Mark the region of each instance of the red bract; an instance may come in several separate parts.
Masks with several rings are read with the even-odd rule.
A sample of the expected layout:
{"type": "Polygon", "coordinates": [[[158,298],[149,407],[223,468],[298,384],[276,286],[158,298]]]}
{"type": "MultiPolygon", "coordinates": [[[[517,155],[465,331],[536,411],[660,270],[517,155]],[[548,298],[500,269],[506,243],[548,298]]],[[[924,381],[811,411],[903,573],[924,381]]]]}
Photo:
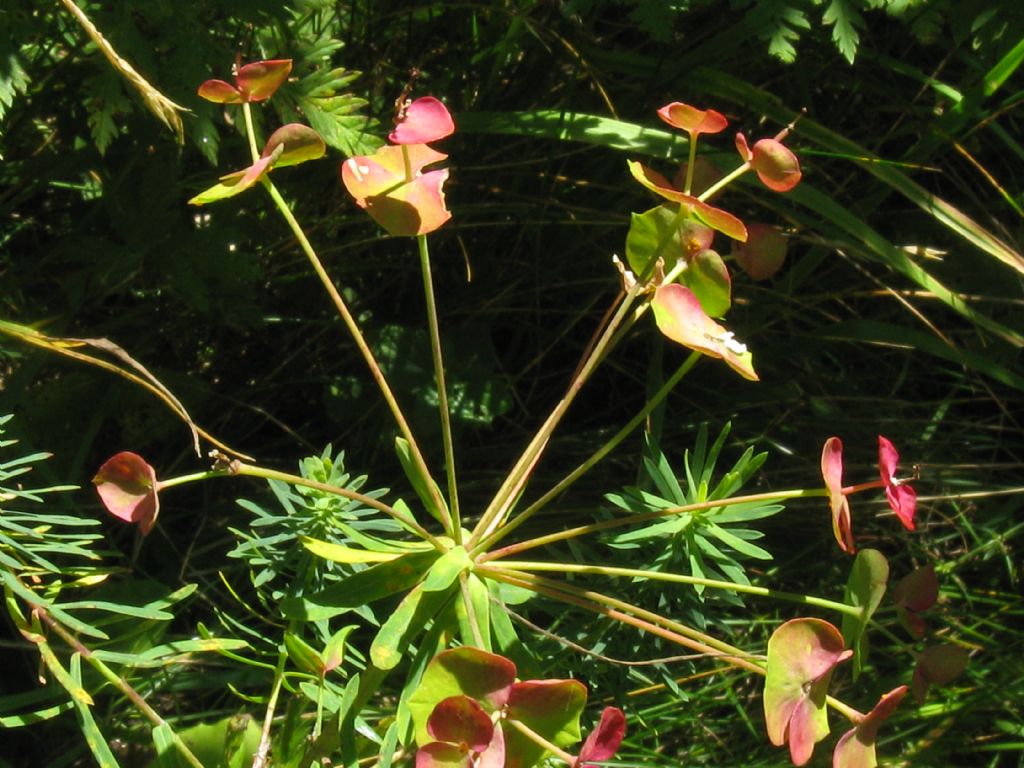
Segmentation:
{"type": "Polygon", "coordinates": [[[833,754],[832,768],[874,768],[877,764],[875,745],[880,726],[887,720],[906,694],[907,686],[903,685],[883,695],[873,709],[855,727],[844,734],[838,741],[833,754]]]}
{"type": "Polygon", "coordinates": [[[102,465],[93,480],[103,504],[110,513],[128,523],[138,523],[142,534],[146,535],[152,530],[159,512],[158,492],[160,485],[156,478],[155,470],[138,454],[126,451],[114,455],[102,465]]]}
{"type": "Polygon", "coordinates": [[[393,144],[424,144],[440,140],[452,134],[455,129],[453,119],[444,104],[434,97],[423,97],[411,102],[402,110],[402,114],[388,138],[393,144]]]}
{"type": "Polygon", "coordinates": [[[924,634],[926,626],[919,614],[931,608],[938,600],[938,583],[934,567],[929,564],[913,571],[898,582],[892,592],[892,598],[901,621],[910,632],[919,637],[924,634]]]}
{"type": "Polygon", "coordinates": [[[796,155],[776,139],[762,139],[756,142],[751,150],[742,132],[736,135],[736,147],[742,159],[754,169],[763,184],[774,191],[783,192],[791,190],[800,182],[802,175],[796,155]]]}
{"type": "Polygon", "coordinates": [[[913,488],[896,480],[895,474],[899,459],[899,455],[891,442],[879,434],[879,470],[889,504],[906,529],[915,530],[916,494],[913,488]]]}
{"type": "Polygon", "coordinates": [[[691,140],[702,133],[714,134],[722,131],[727,127],[728,121],[722,114],[714,110],[704,110],[679,102],[673,102],[659,109],[657,113],[662,120],[672,126],[690,133],[691,140]]]}
{"type": "Polygon", "coordinates": [[[832,516],[832,526],[836,540],[843,551],[851,554],[855,552],[851,521],[851,516],[848,499],[842,490],[843,460],[843,450],[842,441],[837,437],[830,437],[824,445],[821,460],[821,470],[825,485],[829,493],[829,500],[832,516]]]}
{"type": "Polygon", "coordinates": [[[236,104],[263,101],[270,97],[288,77],[292,67],[292,60],[288,59],[256,61],[240,67],[234,78],[234,85],[218,79],[207,80],[198,88],[198,94],[210,102],[236,104]]]}
{"type": "Polygon", "coordinates": [[[742,269],[755,281],[767,280],[780,270],[787,256],[788,238],[776,228],[767,224],[753,223],[747,225],[748,236],[746,243],[733,243],[732,254],[742,269]]]}
{"type": "Polygon", "coordinates": [[[626,728],[626,722],[624,712],[616,707],[606,707],[603,711],[599,724],[587,737],[574,764],[573,768],[598,768],[588,761],[606,761],[613,757],[625,736],[626,728]]]}

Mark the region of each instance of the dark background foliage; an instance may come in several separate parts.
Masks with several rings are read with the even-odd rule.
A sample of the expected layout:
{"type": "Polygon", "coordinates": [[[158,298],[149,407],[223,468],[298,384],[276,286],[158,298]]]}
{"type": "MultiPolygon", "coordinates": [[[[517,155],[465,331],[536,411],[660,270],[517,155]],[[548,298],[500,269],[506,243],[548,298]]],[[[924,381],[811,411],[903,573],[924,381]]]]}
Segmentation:
{"type": "MultiPolygon", "coordinates": [[[[917,721],[907,716],[902,749],[925,764],[974,764],[1020,754],[1022,721],[1018,662],[1001,666],[991,657],[1020,658],[1020,636],[1009,631],[1018,590],[1019,504],[1007,491],[1021,485],[1022,182],[1021,77],[1012,54],[1024,38],[1024,21],[1015,3],[841,0],[430,3],[215,0],[198,4],[125,0],[81,4],[109,41],[168,97],[189,109],[180,147],[59,4],[20,0],[0,10],[0,317],[61,337],[108,338],[125,348],[182,399],[199,425],[266,464],[287,468],[330,443],[377,486],[398,486],[390,416],[289,233],[257,193],[196,210],[184,203],[217,175],[246,165],[247,150],[236,113],[199,101],[194,89],[208,77],[226,77],[235,58],[295,57],[296,77],[262,113],[264,131],[315,108],[302,99],[312,78],[334,67],[359,74],[342,89],[353,98],[319,118],[336,127],[328,159],[274,174],[373,341],[427,446],[437,446],[418,266],[408,242],[385,238],[345,195],[336,175],[340,160],[386,133],[397,96],[416,68],[413,92],[443,97],[461,128],[444,146],[453,169],[447,197],[455,218],[431,240],[449,373],[461,393],[455,419],[466,508],[483,503],[561,391],[617,286],[609,256],[622,252],[630,212],[651,207],[650,196],[627,176],[624,153],[594,135],[583,141],[558,139],[558,126],[524,119],[540,110],[598,115],[660,128],[653,109],[673,99],[721,109],[747,136],[773,135],[796,110],[861,152],[800,128],[791,140],[817,198],[768,197],[749,184],[722,203],[746,219],[784,223],[792,237],[786,269],[766,284],[736,274],[730,324],[754,349],[762,383],[754,386],[705,360],[662,413],[663,449],[678,458],[701,422],[733,423],[730,451],[755,443],[771,451],[760,486],[815,485],[821,442],[834,433],[846,440],[851,472],[871,473],[876,433],[889,435],[921,473],[921,532],[888,556],[903,569],[934,558],[945,564],[956,616],[947,621],[979,649],[968,680],[917,721]],[[973,219],[965,238],[875,172],[880,168],[913,182],[973,219]],[[953,310],[908,274],[901,257],[963,297],[982,321],[953,310]],[[1005,242],[1010,264],[971,244],[983,227],[1005,242]],[[897,249],[878,251],[867,225],[897,249]],[[953,723],[957,707],[973,713],[953,723]]],[[[165,477],[199,467],[184,426],[150,396],[106,374],[0,338],[0,413],[15,413],[9,428],[29,445],[56,454],[43,472],[84,487],[105,457],[124,448],[142,453],[165,477]]],[[[581,397],[539,471],[537,490],[575,464],[641,406],[649,379],[684,359],[642,324],[581,397]]],[[[729,677],[675,694],[701,698],[705,720],[680,715],[666,697],[646,699],[649,734],[638,746],[722,766],[762,746],[755,692],[729,677]]],[[[132,567],[165,582],[196,579],[189,555],[199,535],[229,550],[227,529],[241,514],[231,499],[263,491],[224,484],[168,496],[159,528],[132,567]]],[[[827,543],[820,504],[793,507],[768,527],[778,573],[790,588],[841,582],[840,569],[808,572],[803,564],[827,543]]],[[[641,447],[637,440],[565,500],[564,516],[589,514],[603,492],[634,481],[641,447]]],[[[865,537],[891,523],[865,502],[857,524],[865,537]]],[[[101,514],[88,487],[72,498],[82,515],[101,514]]],[[[722,136],[704,146],[729,164],[730,140],[722,136]]],[[[110,526],[113,545],[131,552],[131,532],[110,526]]],[[[41,737],[31,748],[52,755],[41,737]]]]}

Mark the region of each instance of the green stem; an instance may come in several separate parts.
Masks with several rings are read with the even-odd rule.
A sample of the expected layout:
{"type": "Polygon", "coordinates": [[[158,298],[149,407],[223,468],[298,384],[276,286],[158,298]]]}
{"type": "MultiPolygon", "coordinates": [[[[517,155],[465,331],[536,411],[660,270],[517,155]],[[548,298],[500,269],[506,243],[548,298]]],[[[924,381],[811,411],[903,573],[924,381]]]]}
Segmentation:
{"type": "Polygon", "coordinates": [[[288,224],[354,340],[392,413],[401,433],[408,443],[415,463],[422,477],[431,480],[425,484],[438,509],[444,509],[444,503],[428,469],[422,453],[378,362],[360,330],[345,301],[335,286],[287,203],[267,176],[261,180],[278,209],[288,224]]]}
{"type": "Polygon", "coordinates": [[[760,493],[695,503],[642,513],[634,514],[597,523],[593,523],[530,539],[479,556],[476,561],[481,563],[508,556],[551,543],[617,527],[629,526],[663,517],[753,502],[780,501],[797,498],[828,497],[827,489],[799,489],[795,490],[760,493]]]}
{"type": "Polygon", "coordinates": [[[257,143],[252,115],[250,102],[243,102],[243,111],[248,141],[253,162],[255,162],[259,159],[260,155],[257,143]]]}
{"type": "Polygon", "coordinates": [[[489,549],[498,541],[506,537],[566,490],[577,480],[617,447],[632,431],[642,424],[679,382],[693,367],[702,355],[698,352],[694,351],[635,416],[610,439],[587,459],[521,513],[479,543],[471,554],[475,556],[489,549]]]}
{"type": "Polygon", "coordinates": [[[279,649],[279,657],[275,672],[274,680],[263,723],[259,744],[252,762],[252,768],[262,768],[267,765],[270,755],[270,733],[277,701],[283,682],[286,662],[288,657],[283,643],[279,649]]]}
{"type": "Polygon", "coordinates": [[[158,490],[162,490],[173,487],[207,479],[217,477],[223,477],[227,474],[224,470],[214,469],[180,476],[164,480],[160,480],[157,484],[158,490]]]}
{"type": "Polygon", "coordinates": [[[706,202],[716,194],[746,172],[750,170],[751,166],[749,162],[745,162],[719,180],[697,197],[701,202],[706,202]]]}
{"type": "Polygon", "coordinates": [[[827,609],[857,618],[861,617],[863,608],[814,596],[776,590],[768,588],[657,571],[575,563],[501,560],[500,565],[504,568],[517,571],[538,572],[565,572],[627,577],[694,585],[770,598],[827,609]]]}
{"type": "Polygon", "coordinates": [[[683,193],[690,196],[695,170],[696,152],[699,134],[695,136],[691,134],[689,145],[689,155],[686,176],[683,193]]]}
{"type": "Polygon", "coordinates": [[[449,500],[451,519],[446,523],[450,528],[449,533],[457,545],[462,543],[461,519],[458,494],[453,439],[449,406],[448,401],[435,295],[432,283],[432,276],[427,238],[420,234],[417,238],[422,273],[438,399],[449,500]]]}
{"type": "MultiPolygon", "coordinates": [[[[167,723],[128,682],[119,676],[102,661],[94,656],[91,650],[70,633],[41,606],[34,606],[33,612],[57,634],[108,682],[121,693],[157,728],[167,723]]],[[[194,768],[203,768],[203,764],[192,752],[173,728],[168,728],[172,740],[182,757],[194,768]]],[[[47,645],[41,635],[37,644],[47,645]]]]}
{"type": "Polygon", "coordinates": [[[639,280],[628,290],[619,307],[577,374],[571,382],[568,390],[530,442],[477,523],[467,545],[474,549],[480,540],[491,535],[501,522],[522,490],[530,473],[540,458],[553,432],[597,365],[607,352],[620,324],[627,314],[641,287],[639,280]]]}
{"type": "Polygon", "coordinates": [[[527,573],[491,566],[478,566],[476,570],[478,574],[530,590],[611,618],[663,637],[697,652],[724,659],[731,664],[764,675],[764,667],[740,649],[692,628],[631,604],[594,591],[527,573]]]}
{"type": "Polygon", "coordinates": [[[271,480],[278,480],[289,484],[307,487],[348,498],[383,512],[427,541],[443,553],[448,548],[410,516],[372,497],[341,487],[307,479],[297,475],[247,464],[240,461],[234,461],[229,464],[226,474],[256,477],[271,480]]]}

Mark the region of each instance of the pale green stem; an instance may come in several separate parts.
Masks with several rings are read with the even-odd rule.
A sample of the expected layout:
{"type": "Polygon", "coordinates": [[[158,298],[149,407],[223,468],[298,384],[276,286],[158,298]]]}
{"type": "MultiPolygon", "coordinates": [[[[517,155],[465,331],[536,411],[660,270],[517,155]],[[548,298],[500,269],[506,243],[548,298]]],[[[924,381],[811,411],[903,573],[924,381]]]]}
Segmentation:
{"type": "MultiPolygon", "coordinates": [[[[467,618],[467,623],[470,625],[473,636],[473,642],[476,647],[481,649],[485,647],[483,632],[477,617],[469,589],[467,572],[463,571],[459,576],[461,595],[466,612],[467,618]]],[[[468,638],[464,638],[462,642],[466,642],[468,638]]]]}
{"type": "Polygon", "coordinates": [[[556,406],[528,445],[479,520],[467,544],[472,548],[481,540],[494,532],[522,490],[533,468],[539,460],[553,432],[599,362],[604,357],[619,325],[627,314],[642,285],[638,281],[627,292],[618,309],[577,374],[573,379],[566,394],[556,406]]]}
{"type": "MultiPolygon", "coordinates": [[[[766,666],[741,650],[698,631],[660,615],[602,594],[521,572],[506,571],[488,566],[477,567],[477,572],[507,583],[533,591],[633,626],[664,638],[690,649],[720,659],[734,666],[765,676],[766,666]]],[[[863,714],[831,696],[826,696],[826,703],[853,723],[859,723],[863,718],[863,714]]]]}
{"type": "Polygon", "coordinates": [[[629,515],[605,521],[577,527],[523,541],[479,556],[477,562],[484,562],[513,555],[531,549],[559,541],[614,528],[628,526],[664,517],[747,503],[779,501],[796,498],[827,497],[829,492],[825,489],[800,489],[787,491],[770,492],[695,503],[629,515]]]}
{"type": "Polygon", "coordinates": [[[442,553],[447,550],[444,544],[426,530],[412,517],[372,497],[341,487],[307,479],[300,476],[266,468],[250,465],[240,461],[233,461],[228,465],[227,474],[255,477],[271,480],[278,480],[289,484],[307,487],[348,498],[383,512],[430,543],[442,553]]]}
{"type": "Polygon", "coordinates": [[[691,134],[689,145],[689,154],[686,177],[683,192],[687,195],[691,195],[692,184],[695,170],[696,152],[699,134],[695,136],[691,134]]]}
{"type": "Polygon", "coordinates": [[[739,166],[696,197],[702,202],[706,202],[725,187],[731,183],[737,178],[747,172],[751,167],[750,162],[745,162],[739,166]]]}
{"type": "Polygon", "coordinates": [[[286,662],[288,658],[286,648],[282,645],[279,649],[279,658],[275,673],[273,685],[267,706],[258,747],[252,761],[252,768],[263,768],[268,764],[271,744],[270,735],[277,701],[283,682],[286,662]]]}
{"type": "Polygon", "coordinates": [[[525,572],[508,570],[494,566],[477,566],[477,573],[545,595],[557,600],[575,605],[647,631],[652,631],[692,650],[714,657],[722,658],[730,663],[763,675],[764,671],[763,665],[738,648],[690,627],[634,605],[600,593],[578,587],[569,583],[556,581],[525,572]]]}
{"type": "Polygon", "coordinates": [[[502,539],[515,530],[571,486],[577,480],[612,451],[635,429],[643,422],[691,369],[701,357],[701,353],[694,351],[635,416],[617,433],[580,465],[521,513],[515,517],[478,544],[471,554],[474,556],[491,548],[493,544],[502,539]]]}
{"type": "Polygon", "coordinates": [[[224,477],[227,473],[223,470],[214,469],[180,476],[164,480],[157,481],[157,489],[161,491],[165,489],[194,482],[216,477],[224,477]]]}
{"type": "Polygon", "coordinates": [[[251,106],[249,102],[243,102],[243,111],[248,141],[253,162],[255,162],[259,159],[260,155],[256,139],[251,110],[251,106]]]}
{"type": "Polygon", "coordinates": [[[686,584],[747,594],[780,600],[827,609],[857,618],[861,617],[863,608],[819,597],[730,582],[656,571],[574,563],[500,560],[500,566],[507,569],[532,572],[566,572],[625,577],[686,584]]]}
{"type": "MultiPolygon", "coordinates": [[[[451,519],[446,523],[450,528],[449,533],[457,545],[461,544],[462,535],[453,440],[438,319],[427,240],[425,235],[417,236],[423,281],[438,399],[449,501],[451,519]]],[[[403,155],[407,157],[406,148],[403,144],[403,155]]]]}
{"type": "MultiPolygon", "coordinates": [[[[33,612],[57,634],[106,680],[123,695],[156,727],[164,726],[166,722],[128,682],[119,676],[101,660],[96,658],[90,649],[69,632],[42,607],[37,605],[33,607],[33,612]]],[[[169,728],[171,738],[182,757],[194,768],[203,768],[203,764],[192,752],[173,728],[169,728]]],[[[38,644],[46,645],[45,640],[41,638],[38,644]]]]}
{"type": "Polygon", "coordinates": [[[559,759],[571,766],[575,764],[575,757],[566,752],[520,721],[511,718],[507,718],[501,721],[517,730],[526,737],[548,751],[559,759]]]}
{"type": "Polygon", "coordinates": [[[359,349],[395,419],[400,431],[408,443],[415,463],[422,477],[430,481],[425,484],[433,498],[436,508],[443,509],[444,504],[409,425],[373,353],[360,330],[346,303],[331,279],[286,202],[270,180],[264,175],[262,182],[282,215],[288,224],[359,349]]]}

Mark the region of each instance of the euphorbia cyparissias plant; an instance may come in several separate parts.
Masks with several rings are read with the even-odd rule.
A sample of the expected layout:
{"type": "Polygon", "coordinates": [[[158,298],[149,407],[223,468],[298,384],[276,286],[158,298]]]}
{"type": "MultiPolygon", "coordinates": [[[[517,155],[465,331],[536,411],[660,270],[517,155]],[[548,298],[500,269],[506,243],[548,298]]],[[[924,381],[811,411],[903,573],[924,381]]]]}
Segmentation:
{"type": "Polygon", "coordinates": [[[342,182],[357,204],[391,235],[400,236],[423,235],[436,230],[451,218],[451,213],[447,210],[443,188],[449,172],[446,168],[423,172],[424,168],[446,159],[447,155],[430,148],[427,143],[445,138],[454,132],[455,126],[450,114],[442,102],[432,97],[423,97],[403,106],[395,127],[388,137],[395,145],[383,147],[372,155],[352,157],[340,165],[342,182]]]}
{"type": "Polygon", "coordinates": [[[268,99],[286,80],[292,68],[292,59],[278,59],[253,62],[239,67],[234,77],[234,85],[218,79],[210,79],[200,85],[198,93],[202,98],[215,103],[236,104],[258,102],[268,99]]]}
{"type": "Polygon", "coordinates": [[[125,451],[114,455],[101,466],[93,480],[101,500],[107,510],[116,517],[128,523],[138,523],[141,534],[147,536],[155,524],[159,511],[159,492],[161,485],[156,476],[155,469],[140,456],[132,452],[125,451]]]}

